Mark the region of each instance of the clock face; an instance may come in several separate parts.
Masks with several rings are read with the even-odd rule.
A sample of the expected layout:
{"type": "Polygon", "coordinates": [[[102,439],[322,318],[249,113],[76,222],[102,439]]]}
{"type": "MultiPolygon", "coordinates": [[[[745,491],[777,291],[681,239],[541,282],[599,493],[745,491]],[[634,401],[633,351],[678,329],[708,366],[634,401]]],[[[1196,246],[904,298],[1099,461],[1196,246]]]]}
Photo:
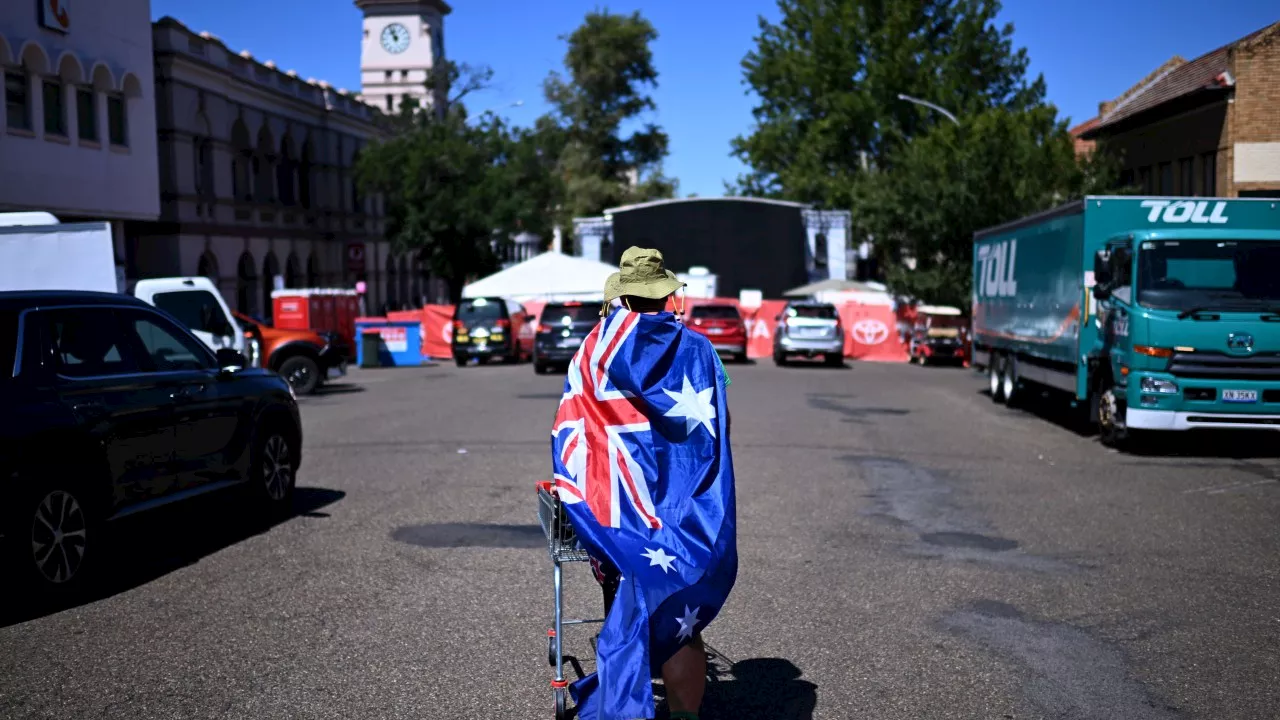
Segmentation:
{"type": "Polygon", "coordinates": [[[404,52],[408,48],[410,41],[410,35],[408,30],[403,24],[397,23],[393,23],[386,26],[381,34],[381,45],[388,53],[397,54],[404,52]]]}

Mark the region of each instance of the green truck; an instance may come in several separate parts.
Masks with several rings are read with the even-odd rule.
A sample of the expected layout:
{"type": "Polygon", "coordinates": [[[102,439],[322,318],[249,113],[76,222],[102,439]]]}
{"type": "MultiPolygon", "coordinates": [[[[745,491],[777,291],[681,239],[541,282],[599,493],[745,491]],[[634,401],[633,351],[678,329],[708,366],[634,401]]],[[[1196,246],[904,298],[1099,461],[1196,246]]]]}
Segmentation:
{"type": "Polygon", "coordinates": [[[1087,409],[1104,443],[1119,448],[1141,433],[1212,428],[1280,430],[1280,200],[1158,197],[1091,197],[975,234],[973,260],[973,366],[988,374],[993,401],[1014,404],[1033,391],[1053,388],[1067,393],[1077,407],[1087,409]]]}

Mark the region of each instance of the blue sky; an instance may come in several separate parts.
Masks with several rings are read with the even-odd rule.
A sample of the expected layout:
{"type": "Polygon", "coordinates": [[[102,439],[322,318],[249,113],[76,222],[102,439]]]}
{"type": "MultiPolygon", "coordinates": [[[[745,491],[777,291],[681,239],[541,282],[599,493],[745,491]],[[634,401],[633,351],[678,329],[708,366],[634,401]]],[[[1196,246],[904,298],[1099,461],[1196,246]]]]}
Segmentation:
{"type": "MultiPolygon", "coordinates": [[[[777,18],[775,0],[653,0],[607,3],[573,0],[532,3],[522,0],[452,0],[454,11],[446,20],[446,48],[454,61],[487,64],[495,70],[494,86],[469,104],[473,111],[493,110],[522,125],[546,111],[540,84],[550,70],[560,69],[565,45],[558,37],[572,31],[587,12],[600,6],[621,14],[640,9],[656,27],[660,36],[653,48],[660,86],[653,94],[659,109],[652,119],[664,127],[672,139],[666,172],[680,180],[680,194],[721,195],[724,180],[735,178],[744,168],[729,154],[729,139],[750,130],[752,102],[741,82],[740,60],[752,48],[758,17],[777,18]]],[[[1099,101],[1114,97],[1176,53],[1190,59],[1280,19],[1280,5],[1273,0],[1221,0],[1214,4],[1190,0],[1075,0],[1063,3],[1040,0],[1006,0],[1002,19],[1015,25],[1015,42],[1029,50],[1032,72],[1045,74],[1050,100],[1077,123],[1094,115],[1099,101]]],[[[173,16],[196,31],[209,30],[235,50],[250,49],[256,58],[358,91],[361,14],[349,0],[223,0],[152,0],[153,17],[173,16]]]]}

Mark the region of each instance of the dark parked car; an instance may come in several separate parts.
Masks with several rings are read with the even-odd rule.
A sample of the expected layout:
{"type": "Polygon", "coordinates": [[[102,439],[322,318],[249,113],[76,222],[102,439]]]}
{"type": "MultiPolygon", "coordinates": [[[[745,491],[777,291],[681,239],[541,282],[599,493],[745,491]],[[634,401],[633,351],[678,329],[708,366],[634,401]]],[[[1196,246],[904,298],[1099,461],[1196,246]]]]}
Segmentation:
{"type": "Polygon", "coordinates": [[[567,367],[585,339],[600,321],[599,304],[585,304],[578,302],[548,303],[541,312],[536,331],[533,358],[535,373],[544,374],[553,366],[567,367]]]}
{"type": "Polygon", "coordinates": [[[0,391],[4,412],[0,414],[0,477],[7,481],[0,499],[0,541],[8,562],[41,589],[58,594],[74,589],[103,554],[102,529],[107,521],[235,485],[255,497],[260,509],[273,511],[289,507],[301,456],[301,433],[297,403],[287,381],[269,370],[249,368],[243,355],[229,348],[213,352],[166,313],[128,296],[86,292],[0,292],[0,391]]]}
{"type": "Polygon", "coordinates": [[[530,317],[521,304],[499,297],[463,299],[454,308],[452,350],[457,366],[462,367],[472,358],[482,363],[495,357],[509,363],[520,362],[532,353],[533,336],[530,317]]]}

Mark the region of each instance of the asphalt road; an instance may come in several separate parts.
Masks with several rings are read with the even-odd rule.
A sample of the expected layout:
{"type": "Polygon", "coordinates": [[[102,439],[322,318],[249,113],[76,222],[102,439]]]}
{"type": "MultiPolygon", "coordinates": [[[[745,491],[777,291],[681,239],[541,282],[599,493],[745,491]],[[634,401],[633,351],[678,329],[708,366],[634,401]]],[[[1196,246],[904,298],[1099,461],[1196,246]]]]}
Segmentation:
{"type": "MultiPolygon", "coordinates": [[[[1280,709],[1280,443],[1277,437],[1179,439],[1141,457],[1117,454],[1067,427],[1052,410],[1016,411],[991,404],[978,377],[959,369],[859,364],[840,370],[730,366],[741,574],[724,612],[704,635],[716,654],[704,718],[1098,718],[1276,718],[1280,709]]],[[[535,520],[533,482],[548,473],[548,431],[562,381],[524,366],[363,371],[303,405],[306,445],[295,517],[270,527],[247,525],[230,497],[196,504],[120,526],[111,575],[88,602],[68,609],[9,607],[0,619],[0,718],[551,718],[544,631],[551,612],[550,568],[535,520]]],[[[570,612],[599,613],[599,595],[583,565],[569,572],[570,612]]],[[[567,646],[589,665],[589,632],[569,630],[567,646]]]]}

